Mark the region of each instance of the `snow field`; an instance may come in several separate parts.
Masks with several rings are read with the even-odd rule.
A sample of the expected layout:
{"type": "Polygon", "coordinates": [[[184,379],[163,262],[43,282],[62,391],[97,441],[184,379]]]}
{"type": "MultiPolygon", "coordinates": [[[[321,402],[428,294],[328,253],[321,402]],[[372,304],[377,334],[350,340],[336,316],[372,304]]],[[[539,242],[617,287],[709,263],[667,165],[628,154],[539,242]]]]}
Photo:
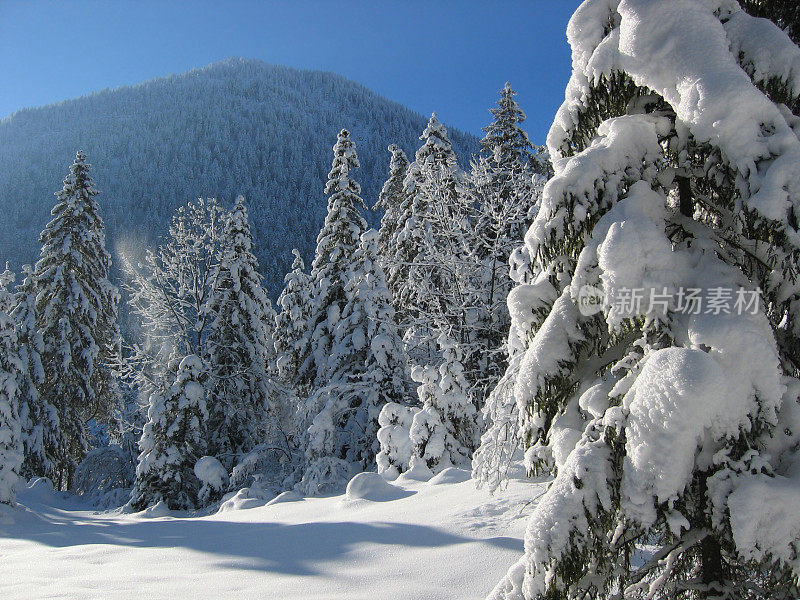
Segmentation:
{"type": "Polygon", "coordinates": [[[539,495],[545,484],[516,480],[494,497],[476,487],[463,471],[448,468],[431,483],[404,479],[390,483],[375,474],[362,473],[352,480],[345,495],[303,499],[283,494],[279,502],[237,510],[229,498],[226,510],[202,517],[177,517],[167,511],[125,514],[118,510],[97,513],[76,497],[55,493],[41,482],[20,491],[18,509],[3,508],[4,519],[0,519],[0,550],[5,572],[0,584],[0,597],[17,600],[53,598],[114,599],[196,598],[369,600],[390,599],[437,600],[483,598],[521,553],[525,522],[533,506],[529,501],[539,495]]]}

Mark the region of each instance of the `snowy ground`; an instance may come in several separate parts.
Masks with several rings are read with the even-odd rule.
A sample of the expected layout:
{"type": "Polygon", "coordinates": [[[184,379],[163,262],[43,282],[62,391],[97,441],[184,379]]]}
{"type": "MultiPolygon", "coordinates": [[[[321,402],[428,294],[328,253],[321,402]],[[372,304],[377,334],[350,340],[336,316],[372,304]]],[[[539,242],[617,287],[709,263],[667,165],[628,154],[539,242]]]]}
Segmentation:
{"type": "Polygon", "coordinates": [[[206,517],[147,517],[115,511],[97,512],[73,497],[56,494],[40,485],[20,491],[19,508],[0,512],[0,598],[18,600],[29,598],[177,599],[214,598],[261,599],[434,600],[483,598],[521,554],[525,518],[534,505],[530,502],[544,490],[544,484],[512,480],[508,489],[493,496],[464,480],[465,473],[452,470],[432,482],[400,480],[387,488],[367,476],[358,490],[351,482],[350,495],[308,499],[266,505],[260,500],[234,500],[222,511],[206,517]]]}

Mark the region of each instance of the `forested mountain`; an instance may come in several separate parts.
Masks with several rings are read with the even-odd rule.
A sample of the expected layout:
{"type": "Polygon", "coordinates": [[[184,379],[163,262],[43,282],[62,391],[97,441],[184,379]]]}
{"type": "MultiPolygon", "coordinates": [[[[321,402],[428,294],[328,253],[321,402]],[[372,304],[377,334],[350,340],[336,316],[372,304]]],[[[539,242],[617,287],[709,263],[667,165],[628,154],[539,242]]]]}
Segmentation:
{"type": "MultiPolygon", "coordinates": [[[[269,294],[275,298],[292,261],[291,248],[297,246],[309,261],[327,208],[323,190],[330,165],[330,153],[338,132],[346,126],[358,146],[361,165],[358,175],[365,201],[372,206],[387,175],[390,156],[386,147],[394,142],[412,156],[428,119],[334,73],[296,70],[255,60],[229,59],[203,68],[133,86],[101,91],[85,97],[48,106],[22,110],[0,122],[0,234],[0,259],[9,260],[15,269],[38,256],[38,235],[46,223],[64,172],[78,149],[85,151],[91,164],[109,239],[108,245],[117,260],[121,251],[137,252],[146,243],[164,233],[177,206],[193,198],[215,196],[228,205],[241,193],[248,202],[256,250],[269,294]]],[[[451,128],[450,137],[463,168],[478,148],[477,138],[451,128]]],[[[375,225],[377,217],[365,215],[375,225]]]]}

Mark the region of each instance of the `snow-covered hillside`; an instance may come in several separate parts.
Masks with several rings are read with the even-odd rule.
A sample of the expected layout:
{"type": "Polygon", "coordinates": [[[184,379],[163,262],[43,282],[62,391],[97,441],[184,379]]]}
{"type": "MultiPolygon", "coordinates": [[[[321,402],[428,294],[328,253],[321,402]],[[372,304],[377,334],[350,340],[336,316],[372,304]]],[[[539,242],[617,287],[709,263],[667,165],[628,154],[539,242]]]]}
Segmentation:
{"type": "MultiPolygon", "coordinates": [[[[92,95],[48,106],[22,110],[0,121],[0,254],[14,266],[35,260],[37,235],[47,222],[55,193],[77,149],[85,151],[93,167],[109,235],[109,250],[119,252],[118,241],[135,250],[165,232],[175,207],[197,198],[214,196],[230,204],[239,193],[248,201],[260,261],[269,293],[276,297],[292,260],[291,249],[297,246],[309,260],[325,213],[324,185],[330,162],[330,151],[341,128],[349,127],[358,146],[361,165],[359,176],[367,203],[373,205],[389,168],[388,144],[397,144],[410,155],[417,149],[427,118],[382,97],[363,86],[332,72],[302,71],[259,61],[236,58],[138,85],[97,92],[92,95]]],[[[476,137],[451,129],[451,138],[463,167],[479,147],[476,137]]]]}
{"type": "Polygon", "coordinates": [[[247,497],[246,491],[227,501],[217,513],[199,517],[173,516],[152,509],[143,513],[97,512],[77,497],[54,492],[41,479],[20,492],[18,508],[0,507],[0,551],[4,573],[0,581],[0,597],[17,599],[70,598],[148,599],[153,598],[327,599],[366,600],[399,599],[434,600],[483,598],[521,551],[525,520],[545,484],[518,480],[494,496],[476,488],[465,471],[449,469],[427,483],[403,478],[389,485],[373,473],[358,475],[345,495],[303,499],[286,492],[276,502],[247,497]]]}

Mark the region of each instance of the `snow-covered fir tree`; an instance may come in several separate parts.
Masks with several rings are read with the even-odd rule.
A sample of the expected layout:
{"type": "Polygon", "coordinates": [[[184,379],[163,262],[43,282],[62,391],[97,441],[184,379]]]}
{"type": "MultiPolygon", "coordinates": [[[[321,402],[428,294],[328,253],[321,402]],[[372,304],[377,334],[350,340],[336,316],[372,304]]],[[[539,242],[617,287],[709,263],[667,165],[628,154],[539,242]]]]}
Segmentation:
{"type": "Polygon", "coordinates": [[[307,321],[306,340],[302,345],[303,353],[298,379],[302,387],[318,388],[328,383],[327,366],[333,342],[333,331],[339,321],[346,299],[345,289],[352,259],[358,247],[361,234],[366,228],[366,223],[358,209],[367,209],[360,195],[360,186],[351,176],[351,170],[360,167],[355,147],[348,131],[344,129],[339,133],[333,152],[334,156],[325,189],[328,199],[328,210],[324,224],[317,238],[317,245],[310,276],[313,295],[310,314],[307,321]]]}
{"type": "Polygon", "coordinates": [[[13,282],[14,276],[8,269],[0,275],[0,504],[15,504],[16,492],[23,461],[23,444],[18,402],[19,392],[18,386],[22,376],[22,366],[18,352],[18,343],[14,321],[10,313],[14,305],[12,293],[6,288],[13,282]]]}
{"type": "Polygon", "coordinates": [[[194,467],[198,460],[205,455],[206,439],[205,426],[208,420],[205,385],[207,369],[202,359],[195,355],[189,355],[182,360],[178,368],[175,382],[167,389],[150,397],[148,417],[140,443],[140,450],[134,487],[131,494],[130,506],[138,511],[163,501],[172,510],[194,509],[198,506],[201,483],[195,473],[194,467]]]}
{"type": "Polygon", "coordinates": [[[409,434],[413,447],[412,462],[414,457],[434,473],[448,467],[468,468],[477,440],[476,409],[468,395],[468,385],[465,379],[460,347],[443,332],[437,340],[443,359],[440,366],[415,367],[412,373],[413,379],[420,384],[417,390],[422,409],[414,414],[409,434]]]}
{"type": "Polygon", "coordinates": [[[481,404],[488,392],[494,389],[506,367],[507,354],[505,346],[510,320],[506,300],[513,283],[508,273],[510,256],[513,250],[522,243],[525,229],[535,215],[544,178],[533,170],[533,149],[527,134],[520,126],[526,117],[514,98],[516,93],[507,82],[501,93],[497,108],[489,109],[495,120],[485,128],[486,134],[482,141],[483,154],[473,162],[470,174],[470,182],[478,203],[472,251],[475,261],[480,263],[473,280],[476,300],[474,326],[477,331],[474,352],[477,356],[473,381],[478,388],[475,392],[481,404]]]}
{"type": "Polygon", "coordinates": [[[490,596],[495,599],[594,598],[674,598],[757,599],[796,598],[800,566],[799,478],[800,401],[800,292],[795,282],[800,268],[800,142],[797,135],[799,83],[800,49],[771,21],[751,17],[734,1],[587,0],[574,14],[567,32],[573,52],[573,72],[565,99],[547,138],[556,174],[545,188],[541,208],[514,263],[518,286],[511,292],[512,338],[525,345],[512,359],[513,393],[504,396],[518,406],[519,428],[514,438],[524,444],[528,470],[552,470],[555,479],[530,516],[523,557],[490,596]]]}
{"type": "Polygon", "coordinates": [[[40,235],[41,254],[33,276],[33,285],[36,295],[36,319],[43,343],[41,358],[46,384],[39,392],[45,402],[57,408],[62,432],[67,441],[67,454],[60,456],[55,469],[56,484],[60,487],[69,487],[74,469],[88,450],[87,420],[108,422],[118,401],[118,388],[111,369],[118,359],[120,338],[117,323],[118,292],[108,279],[111,258],[105,247],[104,227],[96,197],[98,193],[91,180],[85,154],[79,150],[60,191],[56,193],[57,202],[52,211],[53,218],[40,235]]]}
{"type": "Polygon", "coordinates": [[[404,183],[409,164],[408,158],[403,150],[396,145],[392,144],[387,148],[391,154],[389,170],[389,177],[384,184],[374,209],[380,209],[384,211],[379,232],[379,248],[382,253],[389,248],[390,242],[394,238],[399,227],[403,225],[402,216],[408,207],[409,199],[405,192],[404,183]]]}
{"type": "Polygon", "coordinates": [[[379,446],[377,435],[379,415],[383,406],[390,402],[404,402],[406,398],[406,358],[396,324],[390,297],[378,256],[378,233],[372,229],[362,235],[345,288],[346,302],[333,332],[333,341],[327,366],[326,377],[331,383],[321,388],[309,398],[306,408],[315,415],[309,428],[306,454],[311,470],[318,459],[339,459],[359,470],[373,469],[379,446]]]}
{"type": "MultiPolygon", "coordinates": [[[[497,167],[493,174],[501,187],[511,179],[515,173],[529,166],[532,156],[532,146],[527,134],[519,125],[527,118],[514,98],[516,93],[507,81],[500,93],[500,98],[497,108],[488,109],[494,118],[493,122],[484,128],[485,135],[481,142],[482,150],[497,167]]],[[[504,197],[509,197],[513,192],[513,185],[503,188],[504,197]]]]}
{"type": "Polygon", "coordinates": [[[220,257],[213,290],[203,311],[211,320],[208,335],[208,436],[207,453],[217,458],[229,471],[240,456],[249,451],[264,438],[269,414],[277,400],[275,387],[266,371],[274,353],[272,330],[274,323],[274,313],[262,287],[257,260],[252,251],[252,236],[243,197],[239,197],[227,218],[220,236],[220,257]]]}
{"type": "Polygon", "coordinates": [[[399,214],[399,224],[383,252],[389,286],[410,354],[416,363],[435,360],[437,329],[449,329],[461,343],[472,337],[469,331],[474,315],[472,309],[475,305],[472,290],[475,262],[469,256],[474,201],[467,189],[445,128],[434,113],[419,139],[424,141],[408,168],[404,183],[404,197],[399,214]]]}
{"type": "Polygon", "coordinates": [[[393,402],[389,402],[382,408],[378,418],[379,429],[377,435],[380,449],[376,457],[377,470],[387,478],[392,479],[409,469],[411,460],[414,455],[414,447],[411,441],[410,432],[415,414],[422,409],[418,406],[409,406],[393,402]]]}
{"type": "Polygon", "coordinates": [[[17,287],[12,315],[15,322],[18,341],[21,370],[19,381],[19,408],[24,446],[24,461],[21,472],[22,477],[27,480],[33,477],[48,477],[53,481],[55,465],[66,450],[65,441],[61,432],[57,408],[38,393],[38,389],[45,384],[41,358],[43,347],[43,339],[36,326],[36,304],[31,267],[27,264],[23,268],[24,277],[21,284],[17,287]]]}
{"type": "MultiPolygon", "coordinates": [[[[311,311],[312,289],[309,276],[305,271],[305,265],[298,249],[293,249],[294,257],[291,271],[284,277],[285,286],[277,302],[278,312],[276,316],[274,341],[276,357],[277,374],[280,380],[290,386],[295,386],[298,382],[298,374],[304,354],[303,345],[309,342],[305,336],[311,311]]],[[[309,389],[298,389],[298,395],[308,395],[309,389]]]]}
{"type": "MultiPolygon", "coordinates": [[[[420,319],[417,305],[423,296],[418,283],[412,280],[412,270],[421,268],[421,261],[425,259],[426,240],[430,235],[430,228],[426,221],[429,200],[426,196],[426,177],[440,177],[450,179],[457,171],[457,162],[445,129],[434,112],[420,138],[424,142],[416,152],[414,161],[407,167],[401,190],[397,191],[396,223],[386,223],[392,230],[391,235],[380,234],[387,239],[382,251],[387,280],[399,321],[406,328],[412,327],[412,321],[420,319]]],[[[396,184],[392,182],[391,188],[396,188],[396,184]]]]}

